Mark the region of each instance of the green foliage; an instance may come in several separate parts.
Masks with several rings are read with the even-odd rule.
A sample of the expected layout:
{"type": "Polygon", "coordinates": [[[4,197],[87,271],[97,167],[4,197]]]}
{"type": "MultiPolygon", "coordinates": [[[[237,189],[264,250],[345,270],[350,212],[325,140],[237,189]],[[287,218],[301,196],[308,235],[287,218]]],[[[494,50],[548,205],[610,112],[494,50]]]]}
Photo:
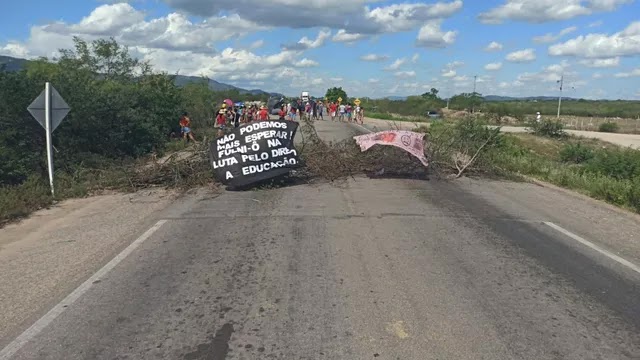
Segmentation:
{"type": "MultiPolygon", "coordinates": [[[[525,100],[503,101],[487,101],[479,94],[465,93],[451,97],[449,107],[455,110],[470,110],[474,107],[492,115],[493,119],[497,119],[497,115],[514,117],[523,122],[525,116],[540,112],[544,116],[556,116],[558,104],[557,100],[525,100]]],[[[562,103],[562,115],[566,115],[586,117],[616,117],[637,119],[640,115],[640,101],[610,100],[580,100],[564,99],[562,103]]],[[[420,116],[424,114],[424,107],[415,107],[415,102],[411,103],[411,98],[421,98],[425,100],[434,100],[430,110],[436,110],[446,106],[446,102],[440,100],[437,94],[430,91],[419,96],[410,97],[406,100],[400,100],[378,99],[369,101],[371,107],[377,107],[376,111],[381,112],[399,113],[396,109],[402,109],[402,115],[420,116]]]]}
{"type": "Polygon", "coordinates": [[[342,98],[342,103],[347,103],[348,101],[347,93],[341,88],[343,87],[332,87],[334,88],[327,89],[325,96],[329,101],[333,102],[337,102],[338,98],[342,98]]]}
{"type": "Polygon", "coordinates": [[[539,122],[535,120],[530,121],[527,126],[532,133],[536,135],[541,136],[553,138],[563,138],[567,137],[567,133],[564,130],[564,125],[562,122],[555,120],[544,119],[539,122]]]}
{"type": "Polygon", "coordinates": [[[467,110],[471,111],[473,109],[478,110],[484,99],[481,94],[477,93],[462,93],[451,97],[449,107],[453,109],[462,110],[467,110]]]}
{"type": "Polygon", "coordinates": [[[491,128],[481,121],[470,119],[463,119],[453,123],[435,122],[426,130],[428,142],[426,150],[430,157],[436,164],[454,169],[459,177],[463,171],[479,171],[483,172],[490,171],[493,167],[492,161],[493,153],[504,147],[504,137],[500,132],[500,128],[491,128]]]}
{"type": "Polygon", "coordinates": [[[525,121],[525,114],[523,110],[518,107],[510,106],[506,103],[502,102],[495,102],[493,103],[484,103],[481,107],[481,111],[487,114],[490,119],[496,122],[501,122],[503,117],[510,116],[515,118],[520,121],[525,121]]]}
{"type": "Polygon", "coordinates": [[[619,130],[619,126],[618,123],[607,122],[605,123],[600,124],[599,128],[599,132],[603,132],[614,133],[618,131],[619,130]]]}
{"type": "MultiPolygon", "coordinates": [[[[569,145],[565,144],[557,159],[532,151],[513,135],[507,135],[508,140],[503,147],[493,153],[493,161],[494,165],[509,172],[531,176],[564,187],[578,191],[613,204],[629,208],[640,213],[640,151],[628,149],[604,149],[592,147],[583,144],[569,145]],[[574,165],[568,166],[566,162],[574,162],[574,165]]],[[[565,141],[555,140],[546,140],[561,143],[565,141]]]]}
{"type": "Polygon", "coordinates": [[[130,182],[122,169],[134,163],[135,159],[153,152],[162,154],[168,143],[170,132],[177,127],[179,115],[186,110],[190,113],[196,137],[205,135],[215,108],[227,97],[235,101],[265,99],[265,95],[240,94],[236,89],[223,92],[212,92],[206,82],[189,84],[179,88],[175,83],[175,76],[154,72],[149,64],[132,58],[126,48],[112,39],[88,42],[74,37],[74,49],[60,49],[61,56],[56,63],[44,58],[27,62],[23,71],[9,72],[0,71],[0,176],[0,221],[25,214],[52,202],[46,179],[45,132],[26,109],[44,87],[44,82],[51,82],[71,107],[71,111],[53,134],[53,143],[56,149],[54,157],[56,173],[56,197],[60,199],[71,196],[82,196],[92,189],[108,186],[129,186],[130,182]]]}
{"type": "Polygon", "coordinates": [[[594,157],[586,163],[585,170],[589,172],[621,180],[624,179],[628,180],[640,177],[640,151],[632,149],[601,149],[595,152],[594,157]]]}
{"type": "Polygon", "coordinates": [[[594,157],[594,152],[592,148],[585,146],[580,143],[571,143],[565,145],[561,150],[559,155],[562,162],[580,164],[590,160],[594,157]]]}
{"type": "Polygon", "coordinates": [[[385,113],[375,113],[369,112],[365,115],[368,117],[377,119],[388,120],[394,120],[394,118],[391,114],[385,113]]]}

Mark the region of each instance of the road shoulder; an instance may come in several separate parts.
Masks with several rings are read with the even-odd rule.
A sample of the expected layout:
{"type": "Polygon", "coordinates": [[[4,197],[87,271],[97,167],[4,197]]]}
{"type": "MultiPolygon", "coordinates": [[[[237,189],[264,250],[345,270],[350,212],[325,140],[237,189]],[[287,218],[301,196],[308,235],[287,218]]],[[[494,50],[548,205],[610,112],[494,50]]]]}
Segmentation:
{"type": "Polygon", "coordinates": [[[174,201],[177,196],[175,192],[160,190],[146,190],[131,194],[112,194],[63,201],[49,209],[40,210],[20,222],[8,225],[0,231],[0,301],[3,305],[0,310],[0,345],[4,345],[33,322],[94,272],[110,260],[152,224],[160,212],[174,201]]]}

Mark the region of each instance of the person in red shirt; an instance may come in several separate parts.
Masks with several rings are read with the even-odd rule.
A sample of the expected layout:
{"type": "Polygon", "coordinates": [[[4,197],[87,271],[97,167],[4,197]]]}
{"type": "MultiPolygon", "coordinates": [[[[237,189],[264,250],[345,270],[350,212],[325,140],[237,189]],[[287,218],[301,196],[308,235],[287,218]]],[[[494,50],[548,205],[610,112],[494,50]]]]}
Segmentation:
{"type": "Polygon", "coordinates": [[[180,118],[179,120],[179,124],[181,128],[183,136],[183,139],[187,141],[191,140],[195,142],[196,142],[193,133],[191,129],[191,122],[188,116],[188,112],[184,112],[180,118]]]}
{"type": "Polygon", "coordinates": [[[332,102],[329,107],[330,111],[331,120],[334,121],[335,121],[336,114],[338,106],[337,105],[335,102],[332,102]]]}
{"type": "Polygon", "coordinates": [[[265,121],[269,120],[269,115],[267,110],[265,106],[262,106],[260,109],[259,113],[258,111],[258,119],[261,121],[265,121]]]}
{"type": "Polygon", "coordinates": [[[280,109],[278,113],[279,116],[279,120],[285,120],[286,113],[284,104],[280,109]]]}
{"type": "Polygon", "coordinates": [[[223,136],[225,131],[227,118],[225,109],[220,109],[217,115],[216,119],[216,123],[218,127],[218,137],[223,136]]]}

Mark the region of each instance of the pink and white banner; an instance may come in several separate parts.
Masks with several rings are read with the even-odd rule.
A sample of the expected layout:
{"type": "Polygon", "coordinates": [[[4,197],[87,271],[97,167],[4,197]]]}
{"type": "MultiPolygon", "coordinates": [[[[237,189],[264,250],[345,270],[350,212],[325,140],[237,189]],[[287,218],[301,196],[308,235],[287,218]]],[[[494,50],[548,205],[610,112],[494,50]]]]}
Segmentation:
{"type": "Polygon", "coordinates": [[[377,144],[382,145],[390,145],[398,147],[408,152],[416,157],[426,166],[429,165],[424,153],[424,145],[423,141],[425,134],[402,130],[391,130],[357,136],[353,137],[363,152],[377,144]]]}

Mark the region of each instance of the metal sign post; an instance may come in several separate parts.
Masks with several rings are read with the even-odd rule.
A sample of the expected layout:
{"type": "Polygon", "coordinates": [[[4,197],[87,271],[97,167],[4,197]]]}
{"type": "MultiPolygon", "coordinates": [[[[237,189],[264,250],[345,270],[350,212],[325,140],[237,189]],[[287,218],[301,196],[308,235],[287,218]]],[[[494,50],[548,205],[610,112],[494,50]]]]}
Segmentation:
{"type": "Polygon", "coordinates": [[[49,180],[52,197],[54,194],[54,176],[53,153],[52,134],[71,109],[54,87],[48,82],[45,85],[45,89],[31,104],[27,109],[30,113],[40,124],[45,129],[46,135],[47,159],[49,180]]]}

